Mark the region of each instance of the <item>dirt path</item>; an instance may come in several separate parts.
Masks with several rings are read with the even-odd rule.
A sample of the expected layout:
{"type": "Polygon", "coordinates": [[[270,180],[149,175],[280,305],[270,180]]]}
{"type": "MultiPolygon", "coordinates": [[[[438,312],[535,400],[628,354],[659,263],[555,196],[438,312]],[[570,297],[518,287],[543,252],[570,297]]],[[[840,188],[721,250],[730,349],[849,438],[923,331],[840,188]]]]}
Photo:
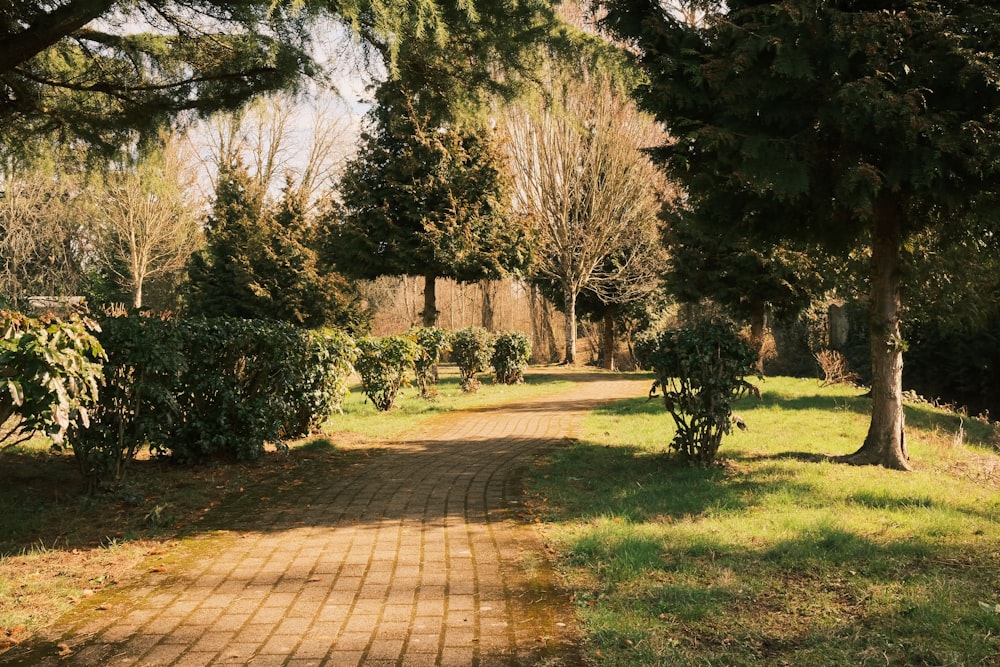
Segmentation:
{"type": "Polygon", "coordinates": [[[384,454],[346,471],[323,488],[301,489],[297,511],[262,516],[259,528],[228,541],[228,547],[200,558],[182,572],[144,582],[121,613],[101,616],[63,637],[64,655],[30,663],[41,665],[200,666],[204,665],[373,666],[580,665],[573,614],[566,595],[557,591],[535,531],[518,516],[521,499],[519,474],[540,452],[571,436],[580,418],[589,409],[609,399],[643,394],[646,383],[604,374],[582,374],[572,391],[501,407],[448,414],[415,431],[384,454]]]}

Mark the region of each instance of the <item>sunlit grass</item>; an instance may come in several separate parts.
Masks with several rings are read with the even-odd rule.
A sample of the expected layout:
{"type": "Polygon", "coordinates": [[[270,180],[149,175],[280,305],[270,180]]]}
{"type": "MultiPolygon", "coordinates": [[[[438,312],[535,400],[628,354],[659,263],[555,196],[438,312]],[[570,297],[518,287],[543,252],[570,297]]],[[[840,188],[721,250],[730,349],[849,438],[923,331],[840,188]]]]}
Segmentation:
{"type": "Polygon", "coordinates": [[[907,407],[908,443],[917,472],[907,473],[838,464],[827,456],[852,453],[865,438],[870,401],[851,387],[820,388],[814,380],[766,379],[763,401],[744,400],[737,409],[749,427],[724,439],[720,465],[706,470],[679,465],[666,454],[673,423],[659,402],[641,399],[619,402],[590,416],[580,443],[559,453],[536,473],[531,489],[535,512],[544,520],[547,538],[556,545],[585,626],[592,656],[607,665],[995,665],[1000,655],[1000,517],[1000,462],[989,427],[925,405],[907,407]]]}
{"type": "Polygon", "coordinates": [[[482,385],[477,392],[467,393],[460,389],[457,368],[443,364],[440,369],[440,380],[437,386],[438,395],[430,400],[422,398],[416,385],[403,388],[392,410],[380,413],[364,394],[360,385],[354,385],[343,406],[343,414],[335,415],[327,422],[326,430],[332,433],[349,434],[371,439],[382,439],[395,437],[429,419],[456,410],[473,409],[491,405],[498,405],[566,390],[573,384],[567,379],[561,379],[558,374],[526,372],[524,384],[510,385],[494,384],[486,373],[480,376],[482,385]]]}

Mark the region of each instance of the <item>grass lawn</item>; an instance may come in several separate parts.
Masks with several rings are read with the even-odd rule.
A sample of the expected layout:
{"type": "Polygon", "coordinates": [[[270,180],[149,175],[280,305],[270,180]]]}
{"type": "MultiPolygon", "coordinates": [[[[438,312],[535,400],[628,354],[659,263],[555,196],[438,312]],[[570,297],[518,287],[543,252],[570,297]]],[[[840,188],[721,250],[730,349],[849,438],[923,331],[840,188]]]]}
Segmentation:
{"type": "Polygon", "coordinates": [[[594,664],[630,666],[815,665],[1000,665],[1000,453],[989,425],[922,404],[907,406],[908,444],[916,472],[906,473],[834,463],[828,456],[852,453],[865,438],[870,401],[848,386],[821,388],[816,380],[770,378],[760,383],[764,400],[745,399],[737,410],[749,427],[724,438],[718,465],[707,469],[680,466],[666,454],[674,425],[660,402],[637,399],[617,403],[590,416],[577,443],[559,451],[534,472],[527,494],[547,541],[555,553],[582,620],[594,664]]]}
{"type": "Polygon", "coordinates": [[[394,410],[379,414],[356,386],[346,401],[343,414],[334,416],[321,434],[291,444],[288,453],[271,452],[255,463],[208,462],[190,467],[147,458],[133,462],[122,490],[112,496],[84,497],[85,488],[72,456],[50,453],[48,440],[40,439],[0,452],[0,591],[0,664],[4,649],[28,639],[87,598],[103,590],[108,594],[152,568],[177,567],[177,558],[214,548],[234,530],[253,530],[253,521],[259,509],[294,505],[301,484],[323,484],[338,471],[364,457],[379,455],[379,447],[424,421],[451,411],[500,404],[568,388],[571,381],[556,369],[526,374],[526,384],[511,386],[493,385],[484,373],[482,387],[476,394],[461,393],[456,370],[443,366],[438,399],[423,401],[415,388],[405,389],[394,410]]]}

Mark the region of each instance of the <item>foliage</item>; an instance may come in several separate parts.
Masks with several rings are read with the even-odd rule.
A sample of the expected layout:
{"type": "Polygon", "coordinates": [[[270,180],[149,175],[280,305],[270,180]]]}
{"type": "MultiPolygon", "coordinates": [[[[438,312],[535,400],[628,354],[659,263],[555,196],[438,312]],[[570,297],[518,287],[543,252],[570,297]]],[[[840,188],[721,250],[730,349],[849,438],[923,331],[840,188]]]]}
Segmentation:
{"type": "Polygon", "coordinates": [[[524,373],[531,355],[532,345],[529,336],[521,331],[498,332],[493,339],[493,350],[490,360],[490,364],[494,370],[494,381],[503,384],[519,384],[524,382],[524,373]]]}
{"type": "Polygon", "coordinates": [[[206,225],[206,248],[192,257],[189,269],[189,309],[193,314],[211,317],[222,316],[279,320],[306,327],[329,326],[364,327],[366,321],[353,286],[322,263],[313,245],[313,232],[304,191],[287,183],[281,203],[273,209],[267,205],[263,184],[251,177],[244,165],[238,163],[222,167],[213,208],[206,225]]]}
{"type": "Polygon", "coordinates": [[[421,392],[421,396],[425,398],[433,398],[437,395],[436,387],[438,376],[438,365],[442,355],[450,350],[450,340],[448,332],[444,329],[437,327],[424,327],[411,330],[410,335],[414,337],[419,349],[414,365],[415,377],[421,392]]]}
{"type": "Polygon", "coordinates": [[[358,352],[356,344],[349,334],[341,330],[331,329],[301,331],[305,343],[299,369],[302,376],[298,382],[288,387],[293,397],[293,419],[285,428],[285,436],[298,437],[306,435],[318,429],[335,413],[342,413],[343,402],[349,392],[349,382],[354,370],[353,364],[358,352]]]}
{"type": "Polygon", "coordinates": [[[747,393],[760,395],[755,386],[746,380],[746,376],[759,375],[756,370],[756,352],[727,325],[707,322],[688,329],[671,329],[644,339],[637,352],[643,365],[654,372],[656,378],[651,393],[658,387],[662,390],[664,405],[676,423],[676,433],[670,445],[687,461],[705,466],[713,462],[724,435],[732,431],[732,403],[747,393]]]}
{"type": "Polygon", "coordinates": [[[527,232],[521,219],[508,213],[506,168],[493,133],[484,127],[452,127],[440,124],[437,119],[417,114],[408,92],[390,81],[380,88],[377,107],[371,112],[374,128],[362,134],[358,155],[347,164],[339,184],[340,204],[330,206],[324,216],[325,253],[329,263],[352,277],[368,279],[386,275],[424,276],[428,280],[423,326],[434,326],[437,316],[433,295],[433,281],[440,276],[465,281],[503,277],[508,272],[524,268],[528,261],[527,232]]]}
{"type": "Polygon", "coordinates": [[[43,432],[58,444],[71,427],[87,427],[90,422],[89,408],[98,399],[101,376],[101,363],[107,356],[93,333],[98,327],[93,321],[74,316],[65,321],[54,318],[33,319],[16,312],[0,311],[2,334],[0,341],[0,375],[3,379],[3,387],[0,393],[0,443],[6,446],[29,439],[37,430],[43,432]]]}
{"type": "Polygon", "coordinates": [[[191,462],[211,457],[222,457],[243,461],[256,459],[263,455],[265,443],[271,442],[282,448],[287,426],[298,422],[301,403],[294,397],[303,380],[303,366],[307,359],[305,339],[302,331],[286,323],[245,320],[233,318],[194,318],[182,322],[184,350],[189,362],[179,380],[178,401],[182,420],[167,448],[175,460],[191,462]]]}
{"type": "Polygon", "coordinates": [[[7,3],[0,13],[4,49],[0,62],[0,135],[11,144],[48,132],[68,142],[77,139],[109,151],[130,143],[136,135],[153,136],[181,114],[205,114],[222,109],[236,109],[258,92],[292,87],[302,75],[316,72],[305,50],[310,37],[305,25],[319,7],[315,3],[197,0],[190,2],[150,2],[122,3],[109,1],[53,3],[30,1],[7,3]]]}
{"type": "Polygon", "coordinates": [[[99,488],[112,488],[123,481],[130,463],[142,448],[164,449],[168,447],[181,418],[177,397],[177,382],[187,365],[177,321],[164,317],[122,312],[101,318],[98,337],[108,356],[103,368],[104,387],[91,413],[89,426],[77,425],[71,429],[68,440],[91,493],[99,488]]]}
{"type": "Polygon", "coordinates": [[[379,411],[387,411],[392,408],[400,389],[408,383],[408,374],[413,368],[420,351],[416,340],[411,336],[396,335],[379,338],[365,337],[357,341],[358,355],[354,366],[361,377],[363,391],[379,411]]]}
{"type": "Polygon", "coordinates": [[[777,245],[789,239],[818,244],[839,257],[870,243],[871,346],[873,402],[871,429],[862,447],[849,457],[852,462],[908,469],[902,409],[901,281],[904,245],[925,229],[964,228],[972,238],[996,235],[995,200],[1000,187],[1000,89],[995,85],[1000,64],[1000,9],[977,0],[957,0],[951,3],[895,2],[846,3],[799,0],[777,3],[739,0],[715,5],[718,14],[698,24],[687,24],[657,3],[607,2],[606,28],[631,46],[649,81],[637,91],[643,105],[667,125],[671,139],[655,150],[656,157],[685,187],[691,208],[777,245]]]}
{"type": "Polygon", "coordinates": [[[476,374],[484,372],[489,365],[493,350],[493,337],[489,332],[480,327],[471,326],[451,333],[451,357],[458,367],[460,374],[460,383],[464,392],[476,392],[482,384],[476,379],[476,374]]]}

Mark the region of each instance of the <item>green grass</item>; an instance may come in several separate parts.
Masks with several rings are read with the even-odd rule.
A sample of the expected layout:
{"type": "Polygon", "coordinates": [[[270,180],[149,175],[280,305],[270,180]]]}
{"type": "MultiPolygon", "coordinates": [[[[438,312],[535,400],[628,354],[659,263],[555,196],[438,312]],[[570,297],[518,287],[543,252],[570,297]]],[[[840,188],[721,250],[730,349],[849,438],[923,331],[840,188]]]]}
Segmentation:
{"type": "Polygon", "coordinates": [[[460,388],[457,368],[450,365],[441,365],[437,398],[429,400],[421,398],[417,386],[403,388],[392,410],[380,413],[367,399],[359,385],[353,386],[343,406],[343,414],[332,416],[325,429],[338,434],[353,434],[367,439],[391,439],[427,420],[454,410],[463,410],[502,404],[561,391],[571,387],[571,381],[556,374],[526,372],[524,384],[513,385],[493,384],[487,374],[479,375],[482,385],[476,393],[465,393],[460,388]]]}
{"type": "Polygon", "coordinates": [[[719,465],[708,469],[681,466],[666,453],[673,431],[672,420],[657,401],[627,400],[592,414],[578,444],[560,451],[534,474],[529,496],[551,543],[555,545],[584,625],[592,658],[600,665],[999,665],[1000,656],[1000,460],[990,427],[925,405],[907,406],[908,442],[916,472],[907,473],[838,464],[828,457],[853,452],[865,438],[869,401],[850,387],[820,388],[816,381],[772,378],[762,383],[763,401],[744,400],[737,409],[750,428],[724,438],[719,465]]]}

